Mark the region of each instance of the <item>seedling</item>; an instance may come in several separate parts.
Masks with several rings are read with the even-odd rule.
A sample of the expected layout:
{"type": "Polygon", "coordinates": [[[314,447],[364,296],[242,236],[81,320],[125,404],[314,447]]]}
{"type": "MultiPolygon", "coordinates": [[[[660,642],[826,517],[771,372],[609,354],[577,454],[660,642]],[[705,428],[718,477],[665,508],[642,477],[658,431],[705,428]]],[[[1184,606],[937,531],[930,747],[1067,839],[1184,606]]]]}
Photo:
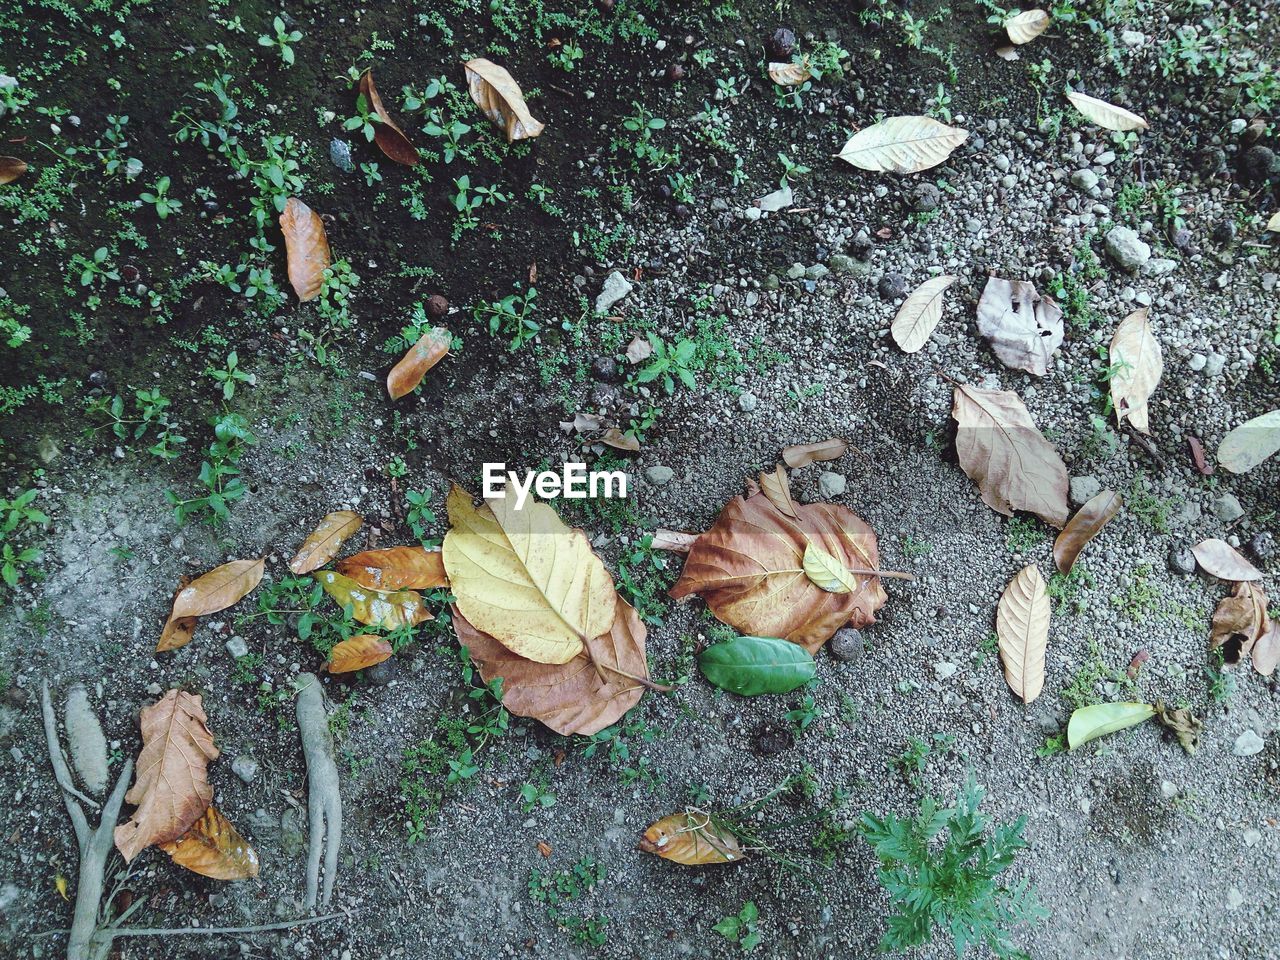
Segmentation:
{"type": "Polygon", "coordinates": [[[162,176],[155,181],[151,191],[145,192],[140,195],[141,200],[154,206],[157,217],[162,220],[167,218],[171,214],[176,213],[182,208],[182,203],[168,196],[171,181],[168,176],[162,176]]]}
{"type": "Polygon", "coordinates": [[[245,383],[252,386],[256,383],[254,375],[246,373],[239,368],[237,352],[233,351],[228,354],[225,366],[221,368],[206,367],[205,373],[221,385],[223,400],[231,400],[234,396],[237,383],[245,383]]]}
{"type": "Polygon", "coordinates": [[[282,60],[287,67],[291,67],[295,61],[295,55],[291,45],[300,41],[303,37],[302,32],[297,30],[288,30],[282,18],[277,15],[273,20],[273,33],[260,35],[257,41],[259,46],[270,48],[274,47],[278,48],[282,60]]]}
{"type": "Polygon", "coordinates": [[[737,915],[726,916],[711,928],[731,943],[736,943],[744,953],[749,953],[763,941],[758,926],[758,910],[753,901],[746,901],[737,915]]]}

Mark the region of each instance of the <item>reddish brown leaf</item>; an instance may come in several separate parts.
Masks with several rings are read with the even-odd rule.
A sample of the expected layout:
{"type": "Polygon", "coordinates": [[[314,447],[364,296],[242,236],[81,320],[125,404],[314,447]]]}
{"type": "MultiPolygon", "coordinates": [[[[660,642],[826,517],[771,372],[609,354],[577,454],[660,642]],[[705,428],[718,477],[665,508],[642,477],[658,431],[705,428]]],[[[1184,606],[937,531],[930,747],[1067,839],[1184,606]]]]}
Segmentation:
{"type": "Polygon", "coordinates": [[[379,148],[387,157],[396,162],[408,166],[416,166],[419,161],[419,154],[403,131],[395,122],[385,108],[373,80],[372,67],[360,77],[358,93],[364,96],[369,106],[377,116],[381,122],[374,125],[375,142],[379,148]]]}
{"type": "Polygon", "coordinates": [[[391,399],[396,400],[412,392],[422,380],[426,373],[448,354],[452,343],[452,334],[445,327],[433,327],[420,337],[388,374],[386,384],[391,399]]]}
{"type": "Polygon", "coordinates": [[[782,459],[789,468],[796,469],[817,462],[834,460],[844,455],[848,448],[847,442],[838,438],[832,438],[827,440],[813,443],[789,446],[782,450],[782,459]]]}
{"type": "Polygon", "coordinates": [[[691,809],[684,812],[670,815],[656,822],[646,829],[638,845],[640,850],[686,866],[696,866],[736,862],[745,858],[746,854],[735,834],[703,811],[691,809]]]}
{"type": "Polygon", "coordinates": [[[331,263],[330,249],[321,217],[299,199],[290,197],[279,220],[286,248],[288,277],[293,288],[301,303],[313,300],[320,295],[324,280],[324,273],[331,263]]]}
{"type": "Polygon", "coordinates": [[[256,853],[224,815],[213,806],[209,806],[202,817],[178,840],[158,844],[179,865],[198,874],[214,879],[231,881],[256,877],[259,873],[259,861],[256,853]]]}
{"type": "Polygon", "coordinates": [[[1127,668],[1126,672],[1129,679],[1136,680],[1143,666],[1148,660],[1150,656],[1149,652],[1144,648],[1138,650],[1133,656],[1130,663],[1127,668]]]}
{"type": "Polygon", "coordinates": [[[1207,462],[1206,454],[1201,440],[1194,436],[1189,434],[1187,440],[1194,466],[1202,475],[1211,476],[1215,473],[1215,468],[1207,462]]]}
{"type": "Polygon", "coordinates": [[[11,183],[23,175],[28,169],[27,163],[18,158],[10,156],[0,156],[0,185],[11,183]]]}
{"type": "Polygon", "coordinates": [[[299,575],[308,573],[323,566],[333,559],[342,543],[356,532],[363,523],[363,517],[352,511],[336,511],[325,516],[304,542],[302,546],[289,564],[290,570],[299,575]]]}
{"type": "Polygon", "coordinates": [[[1068,575],[1084,546],[1097,535],[1099,531],[1117,515],[1123,505],[1123,498],[1113,491],[1104,490],[1092,498],[1075,514],[1056,538],[1053,549],[1055,562],[1061,572],[1068,575]]]}
{"type": "Polygon", "coordinates": [[[553,851],[551,845],[544,841],[540,841],[535,845],[539,853],[545,858],[549,858],[553,851]]]}
{"type": "Polygon", "coordinates": [[[365,634],[349,638],[336,644],[330,652],[328,669],[331,674],[347,673],[368,668],[389,659],[394,653],[391,643],[381,636],[365,634]]]}
{"type": "Polygon", "coordinates": [[[361,552],[339,562],[336,566],[337,571],[360,585],[374,590],[387,591],[427,589],[449,585],[440,550],[402,546],[361,552]]]}
{"type": "MultiPolygon", "coordinates": [[[[175,618],[171,615],[166,621],[160,638],[155,649],[159,652],[169,651],[186,645],[192,638],[199,618],[192,616],[175,618]]],[[[184,576],[180,580],[178,585],[174,592],[171,604],[176,600],[178,595],[190,582],[190,578],[184,576]]]]}

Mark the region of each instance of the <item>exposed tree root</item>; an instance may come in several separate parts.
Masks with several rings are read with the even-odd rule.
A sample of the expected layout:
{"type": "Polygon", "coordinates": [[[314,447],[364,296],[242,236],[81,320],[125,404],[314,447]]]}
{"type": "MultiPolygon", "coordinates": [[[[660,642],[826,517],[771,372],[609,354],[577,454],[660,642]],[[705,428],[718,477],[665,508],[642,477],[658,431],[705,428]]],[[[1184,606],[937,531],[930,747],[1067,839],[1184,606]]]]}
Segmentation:
{"type": "Polygon", "coordinates": [[[296,714],[308,773],[309,788],[308,799],[308,859],[305,906],[309,911],[329,904],[335,879],[342,828],[342,805],[332,737],[330,733],[322,688],[317,678],[311,674],[301,674],[297,682],[296,714]],[[324,861],[323,891],[320,891],[320,866],[322,854],[324,861]]]}

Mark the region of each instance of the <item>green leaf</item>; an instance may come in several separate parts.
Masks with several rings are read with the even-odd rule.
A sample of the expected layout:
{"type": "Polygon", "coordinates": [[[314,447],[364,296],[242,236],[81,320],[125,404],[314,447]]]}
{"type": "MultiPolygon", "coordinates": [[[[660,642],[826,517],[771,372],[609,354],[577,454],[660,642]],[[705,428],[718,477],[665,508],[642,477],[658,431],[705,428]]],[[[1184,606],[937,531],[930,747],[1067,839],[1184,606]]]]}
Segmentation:
{"type": "Polygon", "coordinates": [[[745,636],[708,647],[699,657],[699,665],[707,679],[715,686],[745,696],[752,696],[767,693],[787,693],[814,679],[816,675],[816,665],[811,655],[801,646],[776,638],[745,636]]]}
{"type": "Polygon", "coordinates": [[[1068,743],[1071,751],[1092,740],[1110,734],[1145,721],[1155,714],[1154,706],[1143,703],[1118,702],[1091,705],[1075,710],[1071,715],[1067,730],[1068,743]]]}
{"type": "Polygon", "coordinates": [[[713,926],[714,931],[729,939],[735,939],[741,926],[741,922],[738,917],[728,916],[713,926]]]}

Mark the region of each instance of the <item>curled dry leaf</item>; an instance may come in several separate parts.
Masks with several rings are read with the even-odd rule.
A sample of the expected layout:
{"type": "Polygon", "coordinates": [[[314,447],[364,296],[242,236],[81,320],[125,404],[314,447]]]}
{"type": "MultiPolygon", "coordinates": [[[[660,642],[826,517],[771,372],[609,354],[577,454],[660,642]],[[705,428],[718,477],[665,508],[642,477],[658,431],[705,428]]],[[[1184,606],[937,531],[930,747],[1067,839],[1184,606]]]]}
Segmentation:
{"type": "Polygon", "coordinates": [[[395,122],[385,108],[374,83],[372,67],[363,73],[359,82],[358,93],[363,96],[381,122],[374,124],[374,138],[378,148],[390,159],[405,166],[416,166],[419,161],[419,154],[404,132],[395,122]]]}
{"type": "Polygon", "coordinates": [[[1147,129],[1149,125],[1146,120],[1137,114],[1099,99],[1084,94],[1069,91],[1064,95],[1085,118],[1101,127],[1115,131],[1138,131],[1147,129]]]}
{"type": "Polygon", "coordinates": [[[613,448],[630,452],[636,452],[640,450],[639,440],[633,435],[629,433],[625,433],[617,427],[609,427],[602,431],[598,439],[602,443],[613,448]]]}
{"type": "Polygon", "coordinates": [[[1045,674],[1045,657],[1050,622],[1051,608],[1045,582],[1037,567],[1033,563],[1020,571],[1007,586],[997,607],[997,625],[998,643],[1007,683],[1012,691],[1028,704],[1035,700],[1042,691],[1045,674]]]}
{"type": "Polygon", "coordinates": [[[311,574],[341,607],[351,606],[353,620],[368,626],[376,626],[389,631],[419,623],[434,618],[424,607],[421,596],[412,590],[384,591],[363,587],[358,583],[338,573],[330,571],[322,571],[311,574]]]}
{"type": "Polygon", "coordinates": [[[448,585],[441,552],[420,547],[401,546],[376,550],[363,551],[342,560],[335,566],[338,572],[363,587],[385,591],[429,589],[448,585]]]}
{"type": "Polygon", "coordinates": [[[302,303],[319,297],[323,284],[325,271],[331,264],[330,249],[321,217],[300,200],[291,196],[279,218],[287,255],[287,270],[290,283],[302,303]]]}
{"type": "Polygon", "coordinates": [[[1232,595],[1221,600],[1214,611],[1211,622],[1210,649],[1224,648],[1224,662],[1236,663],[1251,655],[1255,646],[1273,627],[1268,615],[1268,597],[1262,588],[1251,582],[1241,582],[1236,584],[1232,595]]]}
{"type": "Polygon", "coordinates": [[[1008,61],[1015,61],[1020,60],[1020,54],[1015,45],[1005,45],[996,49],[996,55],[1002,59],[1008,61]]]}
{"type": "Polygon", "coordinates": [[[363,523],[363,519],[357,512],[343,510],[331,513],[325,516],[307,538],[289,565],[291,572],[299,575],[311,572],[323,566],[333,559],[342,543],[356,532],[363,523]]]}
{"type": "Polygon", "coordinates": [[[783,449],[782,458],[788,467],[794,469],[800,468],[815,462],[823,462],[837,459],[847,452],[848,444],[840,438],[832,438],[827,440],[806,444],[789,446],[783,449]]]}
{"type": "Polygon", "coordinates": [[[394,653],[391,643],[383,637],[370,634],[362,634],[339,642],[331,649],[327,669],[332,674],[347,673],[365,669],[389,659],[394,653]]]}
{"type": "Polygon", "coordinates": [[[174,841],[159,844],[175,863],[195,873],[217,880],[232,881],[256,877],[259,873],[259,861],[255,850],[248,844],[224,815],[211,805],[183,836],[174,841]]]}
{"type": "Polygon", "coordinates": [[[1119,324],[1112,339],[1109,354],[1109,362],[1111,366],[1110,389],[1118,426],[1127,419],[1134,429],[1149,434],[1148,400],[1155,390],[1163,373],[1162,349],[1151,330],[1147,307],[1133,312],[1119,324]]]}
{"type": "Polygon", "coordinates": [[[0,185],[11,183],[20,177],[29,169],[26,162],[16,157],[0,155],[0,185]]]}
{"type": "Polygon", "coordinates": [[[470,95],[486,116],[505,131],[508,143],[523,139],[537,137],[546,126],[530,114],[519,86],[506,69],[484,58],[477,58],[469,61],[464,65],[470,95]]]}
{"type": "Polygon", "coordinates": [[[1214,467],[1208,463],[1202,441],[1194,435],[1188,434],[1187,441],[1193,464],[1199,473],[1205,476],[1212,476],[1215,472],[1214,467]]]}
{"type": "Polygon", "coordinates": [[[220,756],[208,727],[200,696],[173,688],[158,701],[142,710],[140,720],[143,745],[136,766],[135,781],[124,799],[137,807],[129,820],[114,829],[115,845],[127,863],[149,845],[180,839],[209,807],[214,793],[207,779],[207,763],[220,756]]]}
{"type": "Polygon", "coordinates": [[[1254,581],[1262,579],[1262,574],[1246,559],[1227,542],[1216,538],[1209,538],[1191,548],[1195,558],[1204,571],[1220,579],[1231,582],[1254,581]]]}
{"type": "Polygon", "coordinates": [[[688,553],[693,544],[700,534],[672,530],[665,528],[658,528],[653,535],[650,546],[655,549],[681,553],[688,553]]]}
{"type": "MultiPolygon", "coordinates": [[[[161,636],[155,648],[156,652],[164,652],[180,648],[191,641],[198,619],[195,615],[175,618],[171,614],[163,627],[161,636]]],[[[183,576],[175,589],[171,603],[176,600],[178,595],[190,582],[190,578],[183,576]]]]}
{"type": "Polygon", "coordinates": [[[455,485],[448,496],[447,506],[451,528],[443,541],[443,560],[458,607],[471,624],[521,656],[542,663],[565,664],[584,652],[587,640],[607,634],[615,617],[616,593],[610,576],[581,530],[567,527],[548,504],[529,502],[517,511],[514,495],[492,498],[479,508],[473,507],[470,495],[455,485]]]}
{"type": "Polygon", "coordinates": [[[1271,676],[1280,662],[1280,621],[1270,621],[1268,629],[1262,636],[1258,638],[1251,650],[1251,661],[1254,668],[1257,672],[1266,676],[1271,676]]]}
{"type": "Polygon", "coordinates": [[[776,509],[786,517],[794,520],[799,518],[796,506],[791,493],[788,476],[782,464],[778,464],[772,473],[760,472],[759,477],[758,491],[752,491],[763,493],[771,502],[776,509]]]}
{"type": "Polygon", "coordinates": [[[1067,733],[1069,749],[1073,750],[1092,740],[1127,728],[1150,719],[1155,713],[1154,707],[1144,703],[1119,702],[1089,705],[1075,710],[1069,719],[1067,733]]]}
{"type": "Polygon", "coordinates": [[[800,62],[773,62],[768,64],[767,70],[770,77],[777,85],[786,87],[799,86],[811,79],[813,75],[807,58],[801,58],[800,62]]]}
{"type": "Polygon", "coordinates": [[[1023,45],[1033,40],[1045,32],[1050,26],[1052,22],[1052,17],[1047,11],[1040,9],[1034,9],[1019,13],[1006,20],[1004,25],[1009,39],[1014,45],[1023,45]]]}
{"type": "Polygon", "coordinates": [[[1217,462],[1230,473],[1240,474],[1248,472],[1280,450],[1280,408],[1249,420],[1234,428],[1224,437],[1217,451],[1217,462]]]}
{"type": "Polygon", "coordinates": [[[1179,743],[1188,755],[1194,755],[1198,746],[1198,739],[1203,723],[1193,715],[1189,708],[1168,709],[1162,700],[1157,700],[1155,706],[1155,717],[1161,724],[1174,733],[1179,743]]]}
{"type": "Polygon", "coordinates": [[[256,588],[263,574],[265,561],[260,558],[255,560],[236,560],[222,565],[190,582],[184,578],[175,592],[171,612],[155,649],[159,653],[182,647],[191,640],[197,618],[230,607],[256,588]]]}
{"type": "Polygon", "coordinates": [[[388,373],[386,384],[390,399],[396,400],[412,392],[422,380],[426,373],[448,354],[452,343],[452,333],[445,327],[432,327],[419,338],[388,373]]]}
{"type": "Polygon", "coordinates": [[[1031,282],[1019,280],[1010,281],[991,275],[986,283],[977,308],[978,329],[981,335],[989,341],[994,353],[1006,366],[1040,376],[1047,373],[1054,351],[1063,343],[1064,331],[1061,310],[1055,301],[1042,298],[1031,282]]]}
{"type": "Polygon", "coordinates": [[[957,421],[956,449],[961,468],[978,486],[984,502],[999,513],[1010,517],[1016,509],[1031,512],[1060,530],[1068,519],[1068,473],[1058,453],[1036,428],[1020,398],[1011,391],[986,390],[966,385],[956,385],[954,393],[952,417],[957,421]]]}
{"type": "Polygon", "coordinates": [[[968,130],[951,127],[925,116],[895,116],[855,133],[837,155],[854,166],[869,171],[908,174],[931,168],[945,161],[968,137],[968,130]]]}
{"type": "Polygon", "coordinates": [[[716,822],[710,815],[700,810],[691,809],[667,816],[648,827],[638,845],[640,850],[686,866],[696,866],[737,862],[746,856],[736,835],[725,826],[716,822]]]}
{"type": "Polygon", "coordinates": [[[564,664],[539,663],[521,657],[490,636],[476,629],[455,606],[453,622],[460,643],[467,651],[486,683],[502,677],[502,703],[511,714],[534,718],[561,735],[589,736],[615,723],[640,700],[646,686],[650,685],[645,647],[646,629],[635,610],[618,596],[615,617],[607,633],[590,641],[590,658],[585,651],[564,664]]]}
{"type": "Polygon", "coordinates": [[[781,187],[755,200],[755,206],[765,212],[775,212],[792,207],[794,200],[794,193],[789,182],[784,181],[781,187]]]}
{"type": "Polygon", "coordinates": [[[1123,505],[1123,497],[1114,491],[1104,490],[1086,502],[1070,520],[1055,540],[1053,550],[1056,565],[1063,574],[1069,574],[1082,548],[1097,535],[1099,531],[1117,515],[1123,505]]]}
{"type": "Polygon", "coordinates": [[[918,352],[928,340],[941,318],[943,306],[943,293],[958,278],[948,275],[941,275],[925,281],[913,291],[899,309],[892,323],[890,332],[895,342],[906,353],[918,352]]]}

